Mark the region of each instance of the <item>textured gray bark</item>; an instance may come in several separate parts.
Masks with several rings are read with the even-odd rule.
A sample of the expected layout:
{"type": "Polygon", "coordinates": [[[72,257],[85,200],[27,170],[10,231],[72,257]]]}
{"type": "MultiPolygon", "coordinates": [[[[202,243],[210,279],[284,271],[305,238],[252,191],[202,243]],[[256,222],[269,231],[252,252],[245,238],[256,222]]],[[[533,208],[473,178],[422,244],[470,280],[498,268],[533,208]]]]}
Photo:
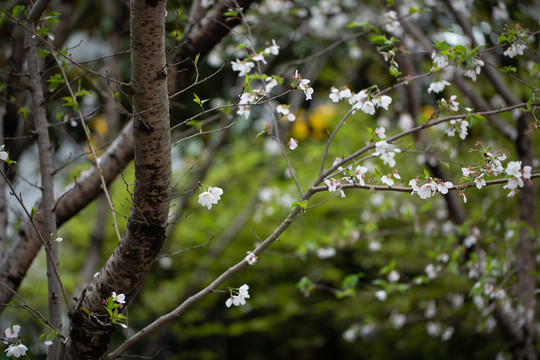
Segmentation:
{"type": "Polygon", "coordinates": [[[165,1],[147,0],[133,0],[131,4],[131,71],[132,99],[134,116],[135,172],[135,184],[132,207],[126,230],[117,248],[108,260],[99,274],[84,291],[73,314],[66,354],[66,359],[97,359],[105,352],[113,327],[101,303],[110,296],[112,292],[124,293],[128,304],[138,291],[152,264],[163,246],[169,211],[172,172],[171,167],[169,109],[167,85],[167,73],[165,53],[165,1]],[[94,315],[89,319],[83,308],[94,315]]]}
{"type": "MultiPolygon", "coordinates": [[[[42,237],[47,243],[47,272],[48,288],[49,322],[57,329],[62,329],[62,318],[61,287],[58,270],[59,266],[58,246],[54,239],[56,239],[56,220],[54,210],[54,185],[53,174],[54,170],[52,158],[52,147],[50,142],[48,124],[45,106],[45,100],[42,88],[41,70],[37,53],[38,39],[32,33],[26,32],[25,43],[29,82],[28,86],[31,94],[35,132],[38,148],[41,177],[42,208],[41,209],[43,222],[42,229],[42,237]]],[[[29,13],[28,22],[32,29],[36,28],[41,14],[48,4],[48,0],[41,0],[36,2],[29,13]]],[[[60,358],[61,342],[56,338],[48,349],[48,359],[54,360],[60,358]]]]}

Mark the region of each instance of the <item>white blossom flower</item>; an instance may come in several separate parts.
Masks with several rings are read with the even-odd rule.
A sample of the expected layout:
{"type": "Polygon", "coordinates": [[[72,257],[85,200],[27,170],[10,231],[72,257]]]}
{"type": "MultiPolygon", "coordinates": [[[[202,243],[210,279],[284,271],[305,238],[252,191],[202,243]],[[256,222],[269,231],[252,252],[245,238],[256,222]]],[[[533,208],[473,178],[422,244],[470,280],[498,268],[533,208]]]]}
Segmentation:
{"type": "Polygon", "coordinates": [[[244,260],[250,265],[254,265],[258,263],[258,258],[255,254],[250,251],[247,251],[247,254],[244,260]]]}
{"type": "Polygon", "coordinates": [[[392,179],[390,175],[383,175],[381,178],[381,182],[386,185],[391,186],[394,184],[394,180],[392,179]]]}
{"type": "Polygon", "coordinates": [[[272,45],[268,47],[265,49],[265,53],[274,55],[278,55],[279,53],[279,49],[280,49],[279,45],[277,45],[275,40],[273,38],[272,40],[272,45]]]}
{"type": "Polygon", "coordinates": [[[430,321],[426,323],[426,330],[429,336],[436,337],[440,336],[441,332],[441,324],[438,322],[437,322],[430,321]]]}
{"type": "Polygon", "coordinates": [[[473,171],[471,167],[466,167],[468,168],[461,168],[463,176],[466,177],[470,177],[468,176],[475,172],[474,171],[474,169],[473,171]]]}
{"type": "Polygon", "coordinates": [[[361,185],[365,185],[365,180],[364,182],[365,174],[368,170],[368,168],[360,165],[357,165],[357,166],[354,171],[353,174],[357,179],[360,184],[361,185]]]}
{"type": "Polygon", "coordinates": [[[452,182],[439,182],[437,185],[437,189],[440,193],[445,194],[447,194],[450,188],[451,188],[454,186],[452,182]]]}
{"type": "Polygon", "coordinates": [[[477,243],[477,239],[475,235],[469,235],[464,239],[463,243],[466,248],[470,248],[477,243]]]}
{"type": "Polygon", "coordinates": [[[268,64],[267,63],[265,59],[264,54],[262,51],[261,53],[253,55],[252,58],[255,61],[260,61],[264,63],[264,64],[268,64]]]}
{"type": "Polygon", "coordinates": [[[426,266],[424,270],[429,280],[431,280],[435,279],[440,268],[439,266],[436,267],[431,263],[427,265],[426,266]]]}
{"type": "Polygon", "coordinates": [[[298,140],[291,137],[288,143],[288,146],[291,151],[295,150],[297,148],[298,144],[298,140]]]}
{"type": "Polygon", "coordinates": [[[375,252],[380,251],[382,247],[381,243],[377,241],[371,241],[368,246],[369,250],[375,252]]]}
{"type": "Polygon", "coordinates": [[[433,93],[438,93],[444,90],[445,87],[451,85],[448,81],[444,80],[440,81],[432,82],[429,87],[427,91],[429,92],[427,93],[435,92],[433,93]]]}
{"type": "Polygon", "coordinates": [[[326,248],[322,247],[318,249],[317,250],[317,256],[321,259],[327,259],[335,256],[336,254],[336,249],[333,247],[328,247],[326,248]]]}
{"type": "Polygon", "coordinates": [[[289,114],[290,111],[287,105],[286,105],[281,104],[277,106],[276,109],[277,112],[283,115],[285,115],[289,114]]]}
{"type": "Polygon", "coordinates": [[[349,99],[352,95],[352,93],[350,89],[346,87],[343,88],[343,89],[339,91],[339,98],[342,99],[349,99]]]}
{"type": "Polygon", "coordinates": [[[480,189],[487,184],[484,178],[482,173],[481,175],[475,178],[475,184],[478,189],[480,189]]]}
{"type": "Polygon", "coordinates": [[[278,83],[276,79],[270,76],[265,79],[266,80],[264,81],[268,83],[265,85],[265,90],[268,95],[272,90],[272,89],[278,85],[278,83]]]}
{"type": "Polygon", "coordinates": [[[238,295],[234,295],[231,291],[231,295],[229,299],[227,299],[226,304],[227,307],[230,307],[231,305],[238,306],[246,304],[246,298],[250,298],[250,296],[248,292],[249,288],[249,287],[246,283],[236,290],[237,294],[238,295]]]}
{"type": "MultiPolygon", "coordinates": [[[[3,336],[6,339],[16,339],[20,330],[20,325],[14,325],[9,327],[4,331],[3,336]]],[[[8,342],[3,341],[6,343],[8,342]]]]}
{"type": "Polygon", "coordinates": [[[223,190],[221,188],[217,187],[209,187],[208,190],[200,194],[198,202],[203,206],[205,206],[209,209],[211,209],[212,205],[217,203],[220,199],[221,195],[223,194],[223,190]]]}
{"type": "Polygon", "coordinates": [[[6,161],[8,158],[9,157],[7,152],[4,149],[4,145],[1,145],[0,148],[0,161],[6,161]]]}
{"type": "Polygon", "coordinates": [[[375,114],[375,108],[372,102],[371,101],[367,101],[363,103],[361,110],[365,113],[369,115],[371,115],[375,114]]]}
{"type": "Polygon", "coordinates": [[[376,294],[374,294],[377,299],[382,302],[386,301],[387,297],[387,293],[383,290],[379,290],[374,293],[376,294]]]}
{"type": "Polygon", "coordinates": [[[239,296],[243,297],[244,298],[250,298],[250,296],[248,292],[249,288],[249,287],[246,283],[239,288],[239,296]]]}
{"type": "Polygon", "coordinates": [[[511,175],[517,178],[521,178],[522,177],[521,168],[521,161],[510,161],[507,165],[506,173],[509,175],[511,175]]]}
{"type": "Polygon", "coordinates": [[[340,94],[339,96],[340,91],[337,88],[333,87],[331,89],[331,93],[329,94],[329,98],[334,102],[336,103],[340,101],[340,94]]]}
{"type": "Polygon", "coordinates": [[[478,59],[473,59],[471,66],[465,73],[464,76],[471,78],[475,82],[477,78],[477,75],[479,75],[481,71],[481,67],[485,66],[484,65],[484,63],[482,60],[478,59]]]}
{"type": "Polygon", "coordinates": [[[232,67],[233,71],[239,71],[239,76],[245,76],[245,75],[251,72],[251,71],[255,66],[254,62],[248,61],[241,61],[237,58],[236,61],[231,62],[232,67]]]}
{"type": "Polygon", "coordinates": [[[337,179],[330,178],[332,179],[325,179],[324,181],[328,188],[329,193],[330,192],[334,192],[337,191],[341,188],[342,182],[342,180],[340,179],[335,180],[337,179]]]}
{"type": "Polygon", "coordinates": [[[395,282],[399,281],[400,277],[399,271],[393,270],[388,274],[388,281],[391,282],[395,282]]]}
{"type": "Polygon", "coordinates": [[[426,199],[433,196],[435,193],[436,189],[436,185],[432,182],[428,182],[428,183],[422,185],[417,191],[417,193],[421,199],[426,199]]]}
{"type": "Polygon", "coordinates": [[[391,325],[394,329],[400,329],[405,325],[406,321],[406,315],[401,313],[393,312],[391,315],[389,320],[391,325]]]}
{"type": "Polygon", "coordinates": [[[511,58],[512,58],[518,55],[523,55],[523,51],[527,48],[526,44],[520,41],[519,41],[512,43],[509,48],[505,51],[504,50],[503,55],[507,56],[511,58]]]}
{"type": "Polygon", "coordinates": [[[116,303],[122,304],[126,303],[125,298],[125,294],[118,294],[117,296],[116,292],[113,292],[111,298],[112,296],[113,301],[118,302],[116,303]]]}
{"type": "Polygon", "coordinates": [[[380,139],[385,139],[386,137],[385,132],[385,128],[383,127],[379,127],[374,130],[375,137],[376,136],[380,139]]]}
{"type": "Polygon", "coordinates": [[[438,54],[436,51],[433,51],[431,58],[432,58],[434,66],[431,69],[431,71],[438,69],[444,68],[445,67],[449,64],[447,56],[438,54]]]}
{"type": "Polygon", "coordinates": [[[390,96],[384,95],[379,98],[373,98],[372,103],[376,106],[383,109],[388,110],[388,106],[391,104],[392,100],[392,99],[390,96]]]}
{"type": "Polygon", "coordinates": [[[18,358],[22,355],[26,355],[26,351],[29,349],[24,345],[22,344],[16,345],[12,344],[4,351],[6,352],[6,356],[9,357],[13,356],[17,358],[18,358]]]}

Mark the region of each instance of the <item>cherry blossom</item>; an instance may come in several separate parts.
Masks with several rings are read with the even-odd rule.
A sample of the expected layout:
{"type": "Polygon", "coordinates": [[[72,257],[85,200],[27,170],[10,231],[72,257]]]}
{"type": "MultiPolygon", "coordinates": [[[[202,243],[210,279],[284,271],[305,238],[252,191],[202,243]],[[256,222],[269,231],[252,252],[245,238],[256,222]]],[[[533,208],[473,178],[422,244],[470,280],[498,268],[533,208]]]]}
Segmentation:
{"type": "Polygon", "coordinates": [[[244,260],[250,265],[254,265],[258,263],[259,259],[255,254],[250,251],[247,251],[247,254],[244,260]]]}
{"type": "Polygon", "coordinates": [[[246,304],[246,300],[244,299],[250,298],[250,296],[248,292],[249,288],[249,287],[246,283],[239,288],[238,289],[234,289],[230,288],[230,290],[229,290],[231,294],[229,299],[227,299],[226,304],[227,307],[230,307],[231,305],[238,306],[246,304]]]}
{"type": "Polygon", "coordinates": [[[287,145],[288,145],[289,149],[292,151],[296,149],[298,145],[298,140],[291,137],[287,145]]]}
{"type": "Polygon", "coordinates": [[[424,184],[418,189],[417,193],[421,199],[426,199],[433,196],[435,194],[436,190],[436,186],[433,182],[429,182],[424,184]]]}
{"type": "Polygon", "coordinates": [[[16,345],[12,344],[4,351],[6,352],[6,356],[9,357],[13,356],[17,358],[18,358],[22,355],[26,355],[26,352],[28,349],[25,345],[21,344],[16,345]]]}
{"type": "Polygon", "coordinates": [[[367,174],[368,168],[360,165],[357,165],[357,166],[354,171],[353,174],[357,179],[360,184],[361,185],[365,185],[365,181],[364,180],[366,172],[367,174]]]}
{"type": "Polygon", "coordinates": [[[440,193],[444,194],[447,194],[449,190],[450,189],[454,186],[452,182],[447,182],[440,181],[437,185],[437,189],[440,193]]]}
{"type": "Polygon", "coordinates": [[[272,90],[272,89],[278,85],[278,83],[276,79],[270,76],[268,76],[264,81],[268,83],[265,86],[265,91],[268,95],[272,90]]]}
{"type": "Polygon", "coordinates": [[[336,103],[340,101],[340,94],[339,96],[340,91],[337,88],[333,87],[331,89],[331,93],[329,94],[329,98],[334,102],[336,103]]]}
{"type": "Polygon", "coordinates": [[[475,82],[477,78],[477,75],[479,75],[481,71],[481,67],[485,66],[484,65],[484,63],[482,60],[478,59],[473,59],[471,66],[465,73],[464,76],[471,78],[475,82]]]}
{"type": "Polygon", "coordinates": [[[523,55],[523,51],[527,48],[526,44],[520,41],[519,41],[512,43],[508,49],[503,52],[503,55],[507,56],[511,58],[512,58],[518,55],[523,55]]]}
{"type": "Polygon", "coordinates": [[[266,48],[265,48],[264,52],[268,54],[277,55],[279,54],[279,49],[280,49],[279,45],[277,45],[275,40],[273,38],[272,40],[272,45],[266,48]]]}
{"type": "Polygon", "coordinates": [[[375,136],[379,138],[380,139],[385,139],[386,137],[385,132],[385,128],[383,127],[378,127],[380,128],[376,128],[374,131],[375,136]]]}
{"type": "Polygon", "coordinates": [[[312,88],[308,85],[311,81],[307,79],[303,79],[301,74],[298,73],[298,70],[296,70],[295,74],[293,77],[293,81],[296,81],[297,86],[303,91],[304,91],[306,98],[306,100],[310,100],[312,99],[312,95],[314,92],[313,88],[312,88]]]}
{"type": "Polygon", "coordinates": [[[383,109],[388,110],[388,106],[391,104],[392,100],[392,99],[390,96],[384,95],[379,98],[373,98],[372,103],[376,106],[383,109]]]}
{"type": "Polygon", "coordinates": [[[326,259],[333,257],[336,255],[336,249],[332,247],[328,247],[326,248],[322,247],[318,249],[317,250],[317,256],[321,259],[323,260],[326,259]]]}
{"type": "Polygon", "coordinates": [[[434,66],[431,69],[431,71],[443,68],[449,65],[448,59],[446,55],[441,55],[434,51],[431,57],[433,61],[434,66]]]}
{"type": "Polygon", "coordinates": [[[390,175],[385,175],[381,177],[381,182],[386,185],[391,186],[394,184],[394,180],[392,179],[390,175]]]}
{"type": "Polygon", "coordinates": [[[365,113],[369,115],[373,115],[375,112],[375,108],[374,104],[370,101],[367,101],[363,103],[362,108],[361,110],[365,113]]]}
{"type": "Polygon", "coordinates": [[[478,189],[480,189],[487,184],[486,183],[486,182],[484,178],[483,179],[483,174],[475,178],[475,184],[478,189]]]}
{"type": "Polygon", "coordinates": [[[243,60],[245,61],[241,61],[237,58],[236,61],[231,62],[233,72],[234,71],[239,71],[239,77],[244,76],[249,73],[251,72],[251,71],[255,66],[254,62],[243,60]]]}
{"type": "Polygon", "coordinates": [[[383,290],[379,290],[374,293],[376,294],[374,294],[377,299],[382,302],[386,301],[387,297],[387,293],[383,290]]]}
{"type": "MultiPolygon", "coordinates": [[[[12,325],[5,330],[3,334],[3,338],[11,340],[12,339],[16,339],[20,330],[20,325],[12,325]]],[[[6,344],[8,343],[5,339],[4,342],[6,344]]]]}
{"type": "Polygon", "coordinates": [[[122,293],[117,295],[116,292],[112,292],[112,296],[111,296],[113,300],[114,301],[120,304],[124,304],[126,303],[125,298],[125,294],[122,293]]]}
{"type": "Polygon", "coordinates": [[[0,148],[0,161],[6,161],[8,158],[9,157],[7,152],[4,149],[4,145],[1,145],[0,148]]]}
{"type": "Polygon", "coordinates": [[[456,112],[459,110],[459,103],[456,101],[455,101],[457,97],[456,95],[452,95],[448,101],[443,98],[439,102],[441,109],[448,109],[449,111],[456,112]]]}
{"type": "Polygon", "coordinates": [[[211,209],[212,205],[217,203],[220,199],[221,195],[223,194],[223,190],[221,188],[217,187],[209,187],[208,190],[200,194],[199,197],[198,201],[202,206],[206,206],[209,209],[211,209]]]}
{"type": "Polygon", "coordinates": [[[451,85],[448,81],[444,80],[440,81],[432,82],[429,87],[427,91],[429,93],[433,92],[436,93],[443,91],[446,86],[450,86],[451,85]]]}
{"type": "Polygon", "coordinates": [[[388,274],[388,281],[391,282],[395,282],[399,281],[400,277],[399,271],[393,270],[388,274]]]}

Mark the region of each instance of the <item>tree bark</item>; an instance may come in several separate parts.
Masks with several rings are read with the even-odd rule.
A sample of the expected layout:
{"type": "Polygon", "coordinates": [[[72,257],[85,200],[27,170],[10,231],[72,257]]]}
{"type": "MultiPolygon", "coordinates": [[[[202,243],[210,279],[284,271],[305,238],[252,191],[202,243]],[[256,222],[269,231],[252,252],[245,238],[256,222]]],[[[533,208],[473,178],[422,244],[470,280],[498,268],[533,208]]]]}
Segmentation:
{"type": "Polygon", "coordinates": [[[134,124],[135,185],[132,207],[126,230],[118,246],[101,271],[84,291],[74,312],[71,324],[69,342],[66,349],[66,359],[95,359],[101,357],[106,350],[113,328],[102,302],[110,296],[112,292],[125,294],[128,304],[138,291],[152,264],[163,246],[169,211],[172,171],[171,166],[169,108],[167,84],[167,69],[165,53],[165,24],[166,0],[133,0],[130,5],[131,21],[131,77],[134,124]],[[84,309],[93,314],[89,319],[84,309]]]}

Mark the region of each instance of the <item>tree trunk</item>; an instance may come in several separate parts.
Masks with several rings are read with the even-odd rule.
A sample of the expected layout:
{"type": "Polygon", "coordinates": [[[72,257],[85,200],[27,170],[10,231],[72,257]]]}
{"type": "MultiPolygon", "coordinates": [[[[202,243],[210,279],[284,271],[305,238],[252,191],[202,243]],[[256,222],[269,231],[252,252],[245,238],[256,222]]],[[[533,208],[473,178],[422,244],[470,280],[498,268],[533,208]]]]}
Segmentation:
{"type": "Polygon", "coordinates": [[[135,186],[132,207],[126,230],[118,246],[99,274],[83,292],[71,320],[70,339],[66,349],[66,358],[79,360],[100,358],[106,350],[113,328],[102,302],[110,296],[112,292],[125,294],[128,304],[138,291],[156,256],[163,246],[169,210],[171,183],[170,127],[168,113],[167,70],[165,54],[165,24],[166,0],[133,0],[130,5],[131,21],[131,77],[134,123],[135,165],[135,186]],[[90,319],[83,308],[92,314],[90,319]]]}

